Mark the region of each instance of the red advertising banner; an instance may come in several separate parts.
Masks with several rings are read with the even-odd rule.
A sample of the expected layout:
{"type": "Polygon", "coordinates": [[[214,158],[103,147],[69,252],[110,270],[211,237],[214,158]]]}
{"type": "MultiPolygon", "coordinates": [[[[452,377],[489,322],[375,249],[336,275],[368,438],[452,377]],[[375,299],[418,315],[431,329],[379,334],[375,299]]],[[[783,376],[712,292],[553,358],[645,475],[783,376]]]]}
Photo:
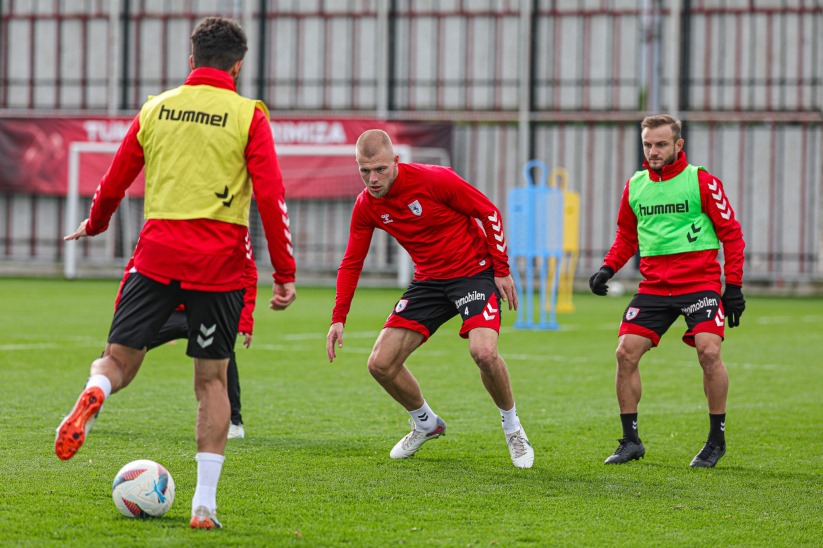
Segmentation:
{"type": "MultiPolygon", "coordinates": [[[[452,125],[448,123],[399,122],[356,118],[352,119],[302,119],[272,120],[271,124],[285,183],[287,199],[340,199],[353,197],[362,190],[363,184],[358,174],[354,158],[354,145],[361,132],[377,127],[388,132],[404,160],[445,163],[451,154],[452,125]]],[[[133,119],[124,117],[50,117],[36,118],[0,117],[0,192],[64,196],[67,192],[73,156],[80,196],[91,196],[108,168],[118,145],[133,119]]],[[[129,195],[142,196],[144,182],[142,173],[129,190],[129,195]]]]}

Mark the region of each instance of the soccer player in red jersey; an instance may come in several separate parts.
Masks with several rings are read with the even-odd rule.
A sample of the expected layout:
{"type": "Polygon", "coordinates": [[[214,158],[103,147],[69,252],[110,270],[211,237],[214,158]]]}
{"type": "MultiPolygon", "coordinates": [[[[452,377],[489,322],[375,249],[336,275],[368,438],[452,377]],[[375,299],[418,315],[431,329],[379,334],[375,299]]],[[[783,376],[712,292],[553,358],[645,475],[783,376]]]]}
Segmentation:
{"type": "MultiPolygon", "coordinates": [[[[243,299],[244,303],[238,327],[238,334],[243,340],[242,344],[245,348],[249,348],[253,340],[254,312],[258,290],[258,274],[251,243],[250,235],[248,233],[246,239],[248,251],[245,258],[243,275],[245,288],[243,299]]],[[[242,418],[241,391],[239,381],[239,374],[235,351],[232,350],[227,369],[227,390],[230,406],[230,424],[228,432],[228,439],[245,438],[245,430],[242,418]]],[[[185,308],[182,304],[173,312],[154,338],[147,346],[149,350],[178,339],[188,339],[189,328],[188,317],[185,308]]],[[[115,303],[115,310],[119,303],[123,287],[131,274],[136,271],[132,257],[124,268],[124,276],[120,284],[115,303]]]]}
{"type": "Polygon", "coordinates": [[[285,310],[295,299],[295,270],[282,178],[274,148],[268,112],[263,103],[239,96],[235,85],[248,47],[245,33],[235,21],[213,16],[200,22],[191,36],[190,74],[182,86],[149,98],[133,121],[93,199],[89,216],[66,241],[103,233],[127,189],[145,165],[145,222],[133,255],[135,272],[126,280],[113,320],[104,356],[92,362],[88,383],[71,411],[58,428],[54,451],[60,459],[68,460],[81,448],[92,420],[107,396],[127,386],[141,366],[147,347],[176,308],[183,303],[189,322],[187,354],[194,358],[194,384],[198,405],[196,431],[197,484],[192,503],[191,527],[204,530],[222,526],[216,517],[216,490],[222,468],[231,412],[226,387],[227,365],[236,339],[244,293],[244,262],[249,251],[246,240],[252,191],[257,202],[274,271],[273,297],[269,308],[285,310]]]}
{"type": "Polygon", "coordinates": [[[462,318],[461,337],[468,339],[470,354],[479,368],[482,381],[501,413],[504,432],[514,466],[529,469],[534,461],[534,452],[517,415],[507,367],[497,348],[501,319],[501,301],[507,302],[510,310],[517,308],[517,296],[510,272],[500,211],[489,199],[449,168],[429,165],[400,163],[389,136],[382,130],[368,130],[359,137],[356,146],[356,159],[365,188],[357,198],[353,209],[347,248],[338,271],[335,304],[327,340],[327,352],[330,363],[336,356],[336,349],[343,347],[344,325],[375,228],[383,229],[395,238],[410,255],[415,265],[414,279],[392,311],[375,343],[368,361],[368,370],[383,389],[408,411],[412,420],[412,431],[394,446],[389,456],[398,459],[411,457],[427,441],[445,434],[446,424],[427,403],[416,380],[403,362],[444,323],[456,315],[462,318]]]}
{"type": "Polygon", "coordinates": [[[643,280],[625,312],[619,330],[617,357],[616,390],[623,432],[617,449],[604,464],[621,464],[644,457],[645,448],[638,434],[637,422],[641,388],[639,365],[641,357],[658,344],[662,336],[680,315],[685,318],[687,330],[682,339],[687,344],[696,348],[698,360],[703,372],[703,385],[708,404],[710,425],[707,442],[691,462],[690,467],[713,468],[726,451],[725,430],[728,373],[721,357],[721,344],[724,338],[724,320],[728,318],[730,328],[736,327],[745,308],[742,286],[745,243],[740,225],[719,179],[701,167],[688,164],[683,149],[681,121],[667,115],[654,115],[643,119],[641,135],[645,158],[644,168],[633,175],[625,185],[618,214],[616,237],[599,271],[590,277],[590,288],[596,295],[607,295],[607,281],[639,251],[643,280]],[[724,258],[725,290],[721,296],[721,267],[718,261],[718,251],[722,243],[724,258]]]}

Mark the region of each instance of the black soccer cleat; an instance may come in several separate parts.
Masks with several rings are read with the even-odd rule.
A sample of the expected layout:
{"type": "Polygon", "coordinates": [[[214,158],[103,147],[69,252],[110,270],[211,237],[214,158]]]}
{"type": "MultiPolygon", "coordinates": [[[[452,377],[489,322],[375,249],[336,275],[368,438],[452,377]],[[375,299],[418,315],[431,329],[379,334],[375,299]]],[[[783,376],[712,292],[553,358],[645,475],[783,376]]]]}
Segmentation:
{"type": "Polygon", "coordinates": [[[705,468],[710,468],[715,466],[720,459],[725,455],[726,449],[726,445],[716,445],[707,441],[702,449],[694,458],[690,463],[690,467],[705,468]]]}
{"type": "Polygon", "coordinates": [[[645,453],[645,448],[639,438],[637,442],[624,438],[618,440],[620,444],[616,451],[604,461],[604,464],[623,464],[632,460],[638,460],[644,457],[645,453]]]}

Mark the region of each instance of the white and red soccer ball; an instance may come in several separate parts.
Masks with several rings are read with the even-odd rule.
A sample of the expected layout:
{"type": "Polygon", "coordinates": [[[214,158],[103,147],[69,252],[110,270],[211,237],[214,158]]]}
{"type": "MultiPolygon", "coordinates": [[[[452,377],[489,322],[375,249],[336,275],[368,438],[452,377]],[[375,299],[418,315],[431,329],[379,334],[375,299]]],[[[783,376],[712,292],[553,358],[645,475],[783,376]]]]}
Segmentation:
{"type": "Polygon", "coordinates": [[[134,460],[127,464],[116,474],[112,486],[112,496],[115,506],[124,516],[136,518],[159,517],[165,514],[173,504],[175,492],[175,483],[170,473],[161,465],[151,460],[134,460]]]}

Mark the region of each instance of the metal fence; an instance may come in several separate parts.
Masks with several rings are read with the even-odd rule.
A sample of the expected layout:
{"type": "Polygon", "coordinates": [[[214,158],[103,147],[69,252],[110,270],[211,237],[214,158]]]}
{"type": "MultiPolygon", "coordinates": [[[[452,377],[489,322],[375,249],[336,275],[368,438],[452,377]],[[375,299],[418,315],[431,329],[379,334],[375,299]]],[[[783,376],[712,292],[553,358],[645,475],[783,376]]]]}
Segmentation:
{"type": "MultiPolygon", "coordinates": [[[[704,165],[722,180],[746,232],[747,278],[772,282],[821,280],[821,194],[823,174],[823,0],[366,0],[189,0],[166,2],[159,0],[0,0],[0,115],[27,113],[81,113],[134,114],[148,95],[180,84],[188,73],[189,34],[199,18],[220,13],[242,21],[251,45],[241,77],[240,92],[263,99],[278,118],[333,114],[404,120],[449,120],[455,124],[452,165],[504,209],[507,190],[522,183],[520,171],[525,160],[534,157],[570,171],[570,188],[581,193],[581,272],[597,267],[613,237],[618,202],[625,180],[640,165],[639,122],[645,114],[666,110],[686,121],[686,151],[691,162],[704,165]]],[[[1,261],[60,260],[59,228],[52,225],[63,203],[57,198],[0,194],[1,261]]],[[[349,204],[308,202],[291,205],[298,235],[297,258],[305,268],[331,276],[345,244],[349,204]],[[300,238],[301,217],[321,219],[335,229],[311,231],[312,239],[300,238]]],[[[386,251],[381,262],[368,265],[375,273],[389,269],[396,257],[386,251]]]]}

